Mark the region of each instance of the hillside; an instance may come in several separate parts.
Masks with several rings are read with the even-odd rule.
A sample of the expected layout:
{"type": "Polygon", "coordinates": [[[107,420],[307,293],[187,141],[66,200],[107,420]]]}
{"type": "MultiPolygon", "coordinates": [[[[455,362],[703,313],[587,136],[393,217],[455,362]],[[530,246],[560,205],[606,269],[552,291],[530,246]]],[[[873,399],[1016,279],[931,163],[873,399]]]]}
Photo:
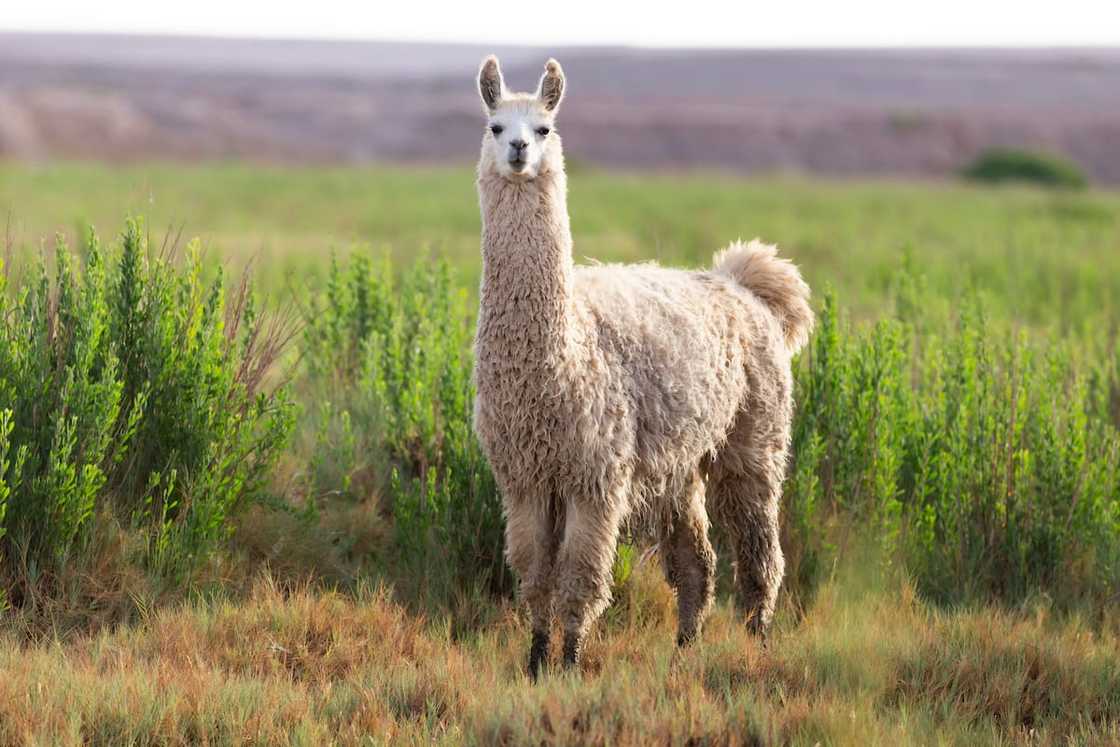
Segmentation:
{"type": "Polygon", "coordinates": [[[707,167],[743,172],[799,171],[835,175],[949,175],[988,146],[1021,146],[1051,150],[1073,157],[1096,181],[1120,184],[1120,50],[718,51],[605,48],[538,49],[375,42],[329,42],[63,35],[0,34],[0,158],[33,159],[62,156],[99,159],[245,159],[328,163],[472,161],[481,123],[472,79],[479,59],[490,50],[502,55],[511,85],[531,88],[547,55],[560,57],[568,73],[571,93],[560,122],[574,161],[626,168],[707,167]]]}

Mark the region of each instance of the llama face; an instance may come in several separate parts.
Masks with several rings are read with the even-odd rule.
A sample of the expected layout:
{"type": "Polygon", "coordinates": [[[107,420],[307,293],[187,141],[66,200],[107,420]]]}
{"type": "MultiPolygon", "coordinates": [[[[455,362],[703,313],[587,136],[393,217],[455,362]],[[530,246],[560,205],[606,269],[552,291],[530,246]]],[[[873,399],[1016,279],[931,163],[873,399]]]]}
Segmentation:
{"type": "Polygon", "coordinates": [[[487,127],[483,139],[483,165],[512,181],[529,181],[559,165],[562,157],[559,137],[554,131],[555,116],[563,96],[564,78],[559,64],[550,59],[537,91],[533,93],[511,93],[505,87],[497,59],[491,56],[484,61],[479,74],[479,90],[487,116],[487,127]]]}

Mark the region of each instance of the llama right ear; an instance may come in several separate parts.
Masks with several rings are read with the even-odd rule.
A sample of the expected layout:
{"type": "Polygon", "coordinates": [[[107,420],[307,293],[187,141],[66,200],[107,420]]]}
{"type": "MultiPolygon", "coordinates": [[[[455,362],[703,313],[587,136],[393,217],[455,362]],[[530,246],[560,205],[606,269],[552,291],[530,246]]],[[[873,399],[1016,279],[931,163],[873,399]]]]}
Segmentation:
{"type": "Polygon", "coordinates": [[[480,69],[478,83],[480,96],[488,112],[494,112],[500,104],[505,88],[497,57],[491,54],[484,60],[480,69]]]}

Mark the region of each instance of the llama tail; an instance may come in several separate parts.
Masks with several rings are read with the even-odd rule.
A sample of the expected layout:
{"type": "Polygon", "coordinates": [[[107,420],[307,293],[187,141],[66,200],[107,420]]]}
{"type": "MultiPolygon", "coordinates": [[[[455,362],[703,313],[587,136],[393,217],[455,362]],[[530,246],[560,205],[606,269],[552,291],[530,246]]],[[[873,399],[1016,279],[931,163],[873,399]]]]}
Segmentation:
{"type": "Polygon", "coordinates": [[[794,354],[806,343],[814,325],[814,317],[809,303],[810,289],[803,279],[797,267],[789,260],[777,257],[777,246],[764,244],[756,239],[746,244],[737,240],[714,256],[713,265],[715,271],[729,276],[760,299],[777,318],[782,328],[787,348],[794,354]]]}

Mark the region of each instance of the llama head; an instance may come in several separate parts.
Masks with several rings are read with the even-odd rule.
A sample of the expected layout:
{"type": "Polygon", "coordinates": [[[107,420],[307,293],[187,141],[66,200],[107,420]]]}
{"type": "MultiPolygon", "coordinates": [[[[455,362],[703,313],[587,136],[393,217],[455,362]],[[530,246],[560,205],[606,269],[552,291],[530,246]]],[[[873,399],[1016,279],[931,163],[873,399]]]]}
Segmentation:
{"type": "Polygon", "coordinates": [[[482,142],[482,168],[490,170],[511,181],[529,181],[544,173],[563,168],[561,141],[554,129],[554,120],[564,93],[565,79],[560,65],[553,59],[548,60],[536,93],[512,93],[506,89],[497,58],[492,55],[483,61],[479,74],[478,85],[488,123],[482,142]]]}

